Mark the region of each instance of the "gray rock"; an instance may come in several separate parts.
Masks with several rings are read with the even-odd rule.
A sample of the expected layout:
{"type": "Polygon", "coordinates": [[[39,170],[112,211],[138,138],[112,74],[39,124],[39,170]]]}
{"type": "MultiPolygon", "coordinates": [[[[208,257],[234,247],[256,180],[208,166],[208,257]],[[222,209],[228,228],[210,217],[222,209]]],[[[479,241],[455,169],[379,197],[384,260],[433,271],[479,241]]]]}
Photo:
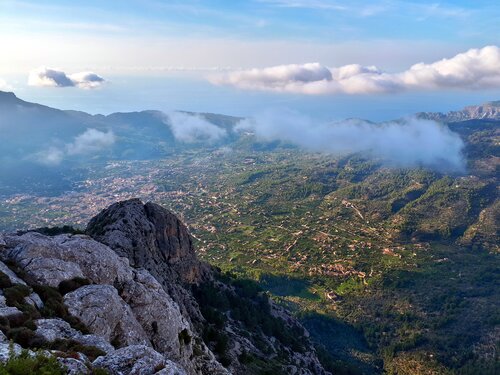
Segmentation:
{"type": "Polygon", "coordinates": [[[4,239],[4,236],[1,232],[0,235],[0,250],[7,246],[7,245],[4,239]]]}
{"type": "Polygon", "coordinates": [[[93,240],[87,236],[65,234],[53,237],[48,237],[35,232],[31,232],[18,236],[8,236],[8,250],[3,257],[14,260],[27,273],[35,279],[38,283],[57,287],[61,281],[78,277],[90,279],[93,283],[104,284],[111,284],[129,279],[131,270],[128,266],[128,260],[121,258],[112,250],[106,246],[93,240]]]}
{"type": "Polygon", "coordinates": [[[204,269],[196,256],[189,233],[185,225],[172,213],[160,206],[153,203],[143,204],[138,198],[116,203],[100,213],[91,220],[87,227],[87,233],[99,241],[109,246],[121,256],[128,258],[132,266],[144,268],[151,272],[154,277],[162,276],[157,280],[163,281],[166,274],[171,275],[173,271],[185,282],[197,282],[202,276],[204,269]]]}
{"type": "Polygon", "coordinates": [[[0,331],[0,343],[7,343],[9,340],[8,339],[2,331],[0,331]]]}
{"type": "Polygon", "coordinates": [[[12,356],[18,356],[20,355],[22,351],[22,347],[18,344],[12,343],[6,342],[8,343],[0,343],[0,362],[4,363],[5,362],[9,360],[12,356]]]}
{"type": "Polygon", "coordinates": [[[31,293],[29,296],[25,297],[25,302],[37,308],[38,309],[42,309],[44,305],[43,302],[37,293],[31,293]]]}
{"type": "Polygon", "coordinates": [[[84,277],[79,265],[70,261],[66,261],[64,256],[65,250],[63,247],[57,245],[52,238],[33,232],[29,232],[19,236],[11,236],[7,237],[8,250],[2,256],[14,261],[30,276],[38,283],[57,287],[61,281],[71,279],[77,277],[84,277]]]}
{"type": "Polygon", "coordinates": [[[71,339],[83,345],[96,347],[102,350],[106,353],[110,353],[114,351],[114,347],[102,337],[95,335],[84,335],[80,332],[74,329],[65,321],[56,317],[55,319],[39,319],[35,321],[37,328],[34,334],[48,342],[52,342],[61,339],[71,339]]]}
{"type": "Polygon", "coordinates": [[[196,256],[189,233],[186,227],[175,215],[158,205],[151,203],[143,204],[138,198],[116,203],[101,212],[90,221],[87,227],[87,233],[98,241],[107,245],[121,256],[128,258],[133,267],[146,269],[157,280],[172,299],[179,305],[182,315],[192,322],[203,323],[204,319],[193,296],[183,287],[181,283],[190,283],[210,278],[210,270],[208,265],[199,261],[196,256]]]}
{"type": "Polygon", "coordinates": [[[106,369],[112,375],[146,375],[157,374],[186,375],[184,369],[167,359],[161,354],[149,347],[141,345],[133,345],[116,350],[114,353],[102,357],[98,357],[93,363],[94,367],[106,369]]]}
{"type": "Polygon", "coordinates": [[[128,259],[119,256],[110,248],[94,240],[90,236],[64,234],[54,237],[55,242],[65,249],[64,257],[62,259],[73,262],[79,265],[85,277],[97,284],[107,284],[112,285],[116,283],[122,282],[131,278],[131,268],[130,270],[128,259]]]}
{"type": "Polygon", "coordinates": [[[1,307],[0,310],[0,317],[8,318],[12,318],[17,316],[21,316],[23,314],[20,310],[15,307],[1,307]]]}
{"type": "Polygon", "coordinates": [[[66,369],[67,373],[67,375],[89,375],[92,373],[90,369],[81,361],[74,358],[64,358],[60,357],[56,359],[58,360],[58,362],[63,365],[66,369]]]}
{"type": "Polygon", "coordinates": [[[89,328],[91,332],[102,337],[109,342],[116,342],[118,346],[125,346],[137,344],[150,345],[150,342],[145,332],[134,316],[131,309],[118,294],[117,290],[113,287],[108,285],[89,285],[81,287],[74,291],[65,295],[64,302],[71,314],[77,317],[89,328]]]}
{"type": "Polygon", "coordinates": [[[75,338],[73,339],[83,345],[88,346],[92,346],[97,348],[101,350],[107,354],[114,352],[115,348],[108,342],[103,338],[100,336],[92,334],[85,334],[87,335],[82,335],[75,338]]]}
{"type": "Polygon", "coordinates": [[[156,350],[177,361],[183,358],[189,358],[192,353],[192,344],[190,339],[194,336],[187,321],[181,314],[179,307],[163,289],[157,280],[144,270],[134,270],[134,279],[122,285],[121,296],[128,304],[131,308],[133,313],[147,334],[156,350]],[[179,336],[182,331],[188,340],[180,340],[179,336]]]}
{"type": "Polygon", "coordinates": [[[3,272],[9,279],[12,284],[19,284],[26,285],[26,283],[21,279],[11,270],[10,270],[6,264],[0,261],[0,272],[3,272]]]}
{"type": "Polygon", "coordinates": [[[80,333],[76,330],[71,327],[69,323],[59,318],[52,319],[39,319],[35,321],[37,328],[34,334],[48,342],[52,342],[61,339],[70,339],[79,335],[80,333]]]}

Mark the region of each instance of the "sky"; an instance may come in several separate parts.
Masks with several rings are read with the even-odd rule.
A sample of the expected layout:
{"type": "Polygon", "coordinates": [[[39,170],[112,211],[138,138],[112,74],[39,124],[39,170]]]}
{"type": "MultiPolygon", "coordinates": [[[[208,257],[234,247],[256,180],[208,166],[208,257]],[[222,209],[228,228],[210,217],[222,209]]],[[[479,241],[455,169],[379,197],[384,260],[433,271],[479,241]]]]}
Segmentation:
{"type": "Polygon", "coordinates": [[[246,116],[274,108],[293,109],[321,119],[364,118],[372,120],[388,120],[420,111],[447,111],[500,98],[500,6],[497,1],[373,1],[287,0],[209,1],[194,0],[172,1],[152,0],[20,1],[0,0],[0,90],[13,90],[19,97],[59,108],[83,110],[92,113],[106,113],[147,109],[184,110],[246,116]]]}

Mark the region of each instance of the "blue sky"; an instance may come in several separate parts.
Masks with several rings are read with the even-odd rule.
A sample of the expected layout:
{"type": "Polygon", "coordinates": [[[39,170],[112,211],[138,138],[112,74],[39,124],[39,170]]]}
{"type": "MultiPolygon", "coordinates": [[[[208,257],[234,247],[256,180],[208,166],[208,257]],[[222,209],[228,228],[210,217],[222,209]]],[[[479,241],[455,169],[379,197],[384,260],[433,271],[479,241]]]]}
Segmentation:
{"type": "Polygon", "coordinates": [[[0,0],[0,43],[2,47],[0,63],[0,87],[12,89],[24,98],[59,107],[80,109],[95,113],[153,108],[221,112],[239,115],[247,115],[276,106],[297,108],[311,115],[326,118],[362,117],[380,120],[422,110],[446,110],[459,108],[463,105],[500,98],[500,87],[494,84],[471,88],[470,85],[438,86],[427,82],[416,89],[374,90],[359,95],[332,88],[321,91],[319,95],[308,95],[309,88],[276,90],[246,81],[240,82],[241,77],[231,76],[215,85],[209,77],[219,71],[262,69],[278,65],[317,63],[330,69],[350,64],[375,65],[381,72],[401,73],[420,61],[428,64],[476,48],[500,45],[500,8],[497,1],[340,1],[318,0],[183,1],[18,1],[0,0]],[[43,66],[57,69],[70,74],[86,71],[94,72],[105,79],[105,84],[94,90],[81,89],[76,83],[73,87],[47,87],[43,85],[28,85],[28,76],[32,70],[43,66]]]}

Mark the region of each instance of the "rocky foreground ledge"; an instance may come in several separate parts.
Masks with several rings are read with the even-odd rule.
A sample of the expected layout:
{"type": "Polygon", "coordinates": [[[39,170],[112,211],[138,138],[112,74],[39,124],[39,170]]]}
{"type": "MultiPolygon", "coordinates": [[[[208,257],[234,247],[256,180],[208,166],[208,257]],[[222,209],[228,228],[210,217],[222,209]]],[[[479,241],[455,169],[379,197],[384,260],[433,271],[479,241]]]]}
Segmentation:
{"type": "Polygon", "coordinates": [[[72,232],[49,236],[38,231],[0,235],[0,361],[4,363],[16,356],[28,357],[38,355],[56,358],[63,371],[69,374],[258,374],[262,373],[289,374],[327,374],[321,365],[303,327],[285,311],[275,305],[251,283],[229,278],[197,259],[187,228],[175,215],[153,203],[143,204],[138,198],[113,204],[91,220],[84,234],[72,232]]]}

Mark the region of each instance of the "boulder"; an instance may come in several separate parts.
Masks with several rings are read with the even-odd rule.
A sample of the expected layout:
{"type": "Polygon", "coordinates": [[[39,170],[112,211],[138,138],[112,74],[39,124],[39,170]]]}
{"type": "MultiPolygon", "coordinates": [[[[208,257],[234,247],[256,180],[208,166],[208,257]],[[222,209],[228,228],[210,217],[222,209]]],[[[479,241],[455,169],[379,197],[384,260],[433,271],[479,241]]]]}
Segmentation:
{"type": "Polygon", "coordinates": [[[22,316],[23,314],[18,308],[14,307],[10,307],[6,306],[8,307],[0,307],[0,317],[7,318],[11,318],[19,316],[22,316]]]}
{"type": "Polygon", "coordinates": [[[26,283],[20,278],[4,263],[0,261],[0,272],[4,273],[9,279],[12,284],[17,284],[26,285],[26,283]]]}
{"type": "Polygon", "coordinates": [[[133,345],[116,350],[114,353],[105,356],[99,357],[93,362],[93,367],[102,368],[108,371],[110,375],[147,375],[158,374],[181,375],[187,375],[184,369],[151,348],[143,345],[133,345]]]}
{"type": "Polygon", "coordinates": [[[55,319],[39,319],[35,321],[37,328],[34,334],[48,342],[52,342],[61,339],[68,339],[76,341],[83,345],[96,347],[96,348],[100,349],[106,353],[110,353],[114,351],[114,347],[102,337],[95,335],[84,335],[80,332],[74,329],[65,321],[56,317],[55,319]]]}
{"type": "Polygon", "coordinates": [[[37,293],[31,293],[29,296],[25,297],[25,299],[26,303],[27,303],[38,309],[42,309],[44,306],[43,302],[40,297],[37,293]]]}
{"type": "Polygon", "coordinates": [[[111,249],[103,244],[92,239],[91,237],[82,235],[71,235],[65,234],[54,237],[54,241],[64,249],[65,251],[61,259],[73,262],[79,265],[85,277],[96,284],[107,284],[111,285],[122,282],[131,278],[131,268],[130,270],[128,259],[119,256],[111,249]]]}
{"type": "Polygon", "coordinates": [[[50,237],[34,232],[29,232],[19,236],[8,236],[8,250],[3,256],[14,261],[29,275],[38,283],[57,287],[61,281],[76,278],[86,278],[97,284],[112,284],[116,282],[121,282],[131,277],[127,259],[121,258],[111,249],[87,236],[66,234],[50,237]]]}
{"type": "Polygon", "coordinates": [[[63,365],[66,369],[67,373],[67,375],[88,375],[92,374],[92,371],[81,361],[74,358],[64,358],[60,357],[56,359],[58,360],[58,362],[63,365]]]}
{"type": "Polygon", "coordinates": [[[8,361],[12,356],[19,356],[22,352],[22,347],[18,344],[7,342],[3,342],[1,343],[0,344],[0,362],[4,363],[8,361]]]}
{"type": "Polygon", "coordinates": [[[64,260],[64,249],[56,244],[51,238],[35,232],[29,232],[19,236],[12,236],[6,237],[8,249],[2,256],[15,262],[37,283],[50,286],[57,287],[61,281],[84,276],[77,263],[64,260]]]}
{"type": "Polygon", "coordinates": [[[136,319],[131,309],[118,294],[117,290],[113,287],[109,285],[86,285],[64,296],[64,302],[71,314],[79,318],[89,329],[93,333],[102,337],[107,341],[119,347],[137,344],[151,345],[149,339],[141,326],[136,319]]]}

